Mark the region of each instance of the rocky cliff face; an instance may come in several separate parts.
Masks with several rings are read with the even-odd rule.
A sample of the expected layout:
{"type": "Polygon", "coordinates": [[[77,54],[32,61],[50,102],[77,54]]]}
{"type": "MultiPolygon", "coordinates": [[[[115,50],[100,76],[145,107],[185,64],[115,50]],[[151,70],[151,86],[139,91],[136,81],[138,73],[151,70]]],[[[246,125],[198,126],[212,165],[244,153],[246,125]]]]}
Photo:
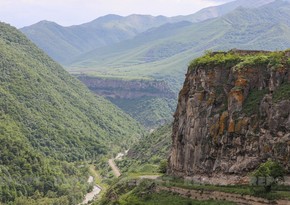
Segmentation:
{"type": "Polygon", "coordinates": [[[154,129],[161,125],[172,121],[172,114],[176,106],[176,98],[177,94],[171,90],[167,83],[163,81],[151,80],[127,80],[107,78],[101,78],[92,76],[80,75],[79,74],[78,79],[80,80],[94,93],[105,97],[139,122],[147,128],[150,129],[154,129]]]}
{"type": "Polygon", "coordinates": [[[270,158],[277,160],[290,172],[290,56],[290,52],[231,51],[227,53],[210,53],[193,61],[188,70],[184,84],[179,96],[178,104],[174,118],[172,138],[173,142],[171,154],[169,161],[169,173],[176,176],[191,177],[198,175],[216,176],[225,175],[238,175],[243,176],[254,169],[261,163],[270,158]]]}
{"type": "Polygon", "coordinates": [[[174,98],[175,94],[171,91],[168,85],[164,81],[134,80],[126,80],[106,78],[92,77],[94,76],[79,75],[81,76],[77,76],[79,80],[81,80],[89,89],[98,94],[105,97],[121,99],[131,99],[143,97],[159,97],[174,98]]]}

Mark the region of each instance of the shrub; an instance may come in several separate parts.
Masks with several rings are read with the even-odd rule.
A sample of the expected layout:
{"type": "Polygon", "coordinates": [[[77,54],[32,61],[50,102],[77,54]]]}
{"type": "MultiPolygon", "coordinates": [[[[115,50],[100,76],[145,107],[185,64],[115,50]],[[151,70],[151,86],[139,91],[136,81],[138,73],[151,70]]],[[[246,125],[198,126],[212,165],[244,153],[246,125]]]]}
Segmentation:
{"type": "Polygon", "coordinates": [[[159,168],[159,172],[162,173],[166,173],[167,171],[167,161],[166,160],[162,160],[160,163],[159,168]]]}

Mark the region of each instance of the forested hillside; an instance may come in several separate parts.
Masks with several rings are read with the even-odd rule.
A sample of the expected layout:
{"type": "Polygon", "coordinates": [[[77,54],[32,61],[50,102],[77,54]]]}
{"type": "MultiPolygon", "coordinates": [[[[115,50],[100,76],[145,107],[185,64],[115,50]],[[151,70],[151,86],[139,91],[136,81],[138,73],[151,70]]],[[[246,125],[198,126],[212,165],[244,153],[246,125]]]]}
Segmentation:
{"type": "Polygon", "coordinates": [[[103,73],[105,68],[106,75],[119,76],[148,76],[165,81],[179,89],[182,83],[186,69],[191,59],[200,55],[206,50],[225,50],[234,48],[245,49],[277,50],[282,49],[286,49],[290,47],[290,28],[289,19],[290,3],[286,1],[276,1],[257,8],[245,8],[241,7],[223,16],[198,23],[183,22],[168,24],[162,26],[140,34],[133,39],[101,49],[97,49],[81,56],[70,66],[69,70],[74,72],[103,73]]]}
{"type": "Polygon", "coordinates": [[[21,31],[49,55],[55,60],[62,64],[66,64],[73,60],[77,56],[83,54],[93,49],[112,45],[133,38],[141,33],[168,23],[173,23],[185,21],[194,22],[199,22],[224,15],[239,7],[252,8],[258,7],[274,1],[275,0],[238,0],[228,3],[203,9],[195,13],[190,15],[170,17],[160,16],[141,15],[133,14],[125,17],[111,14],[96,19],[90,22],[79,25],[64,27],[54,22],[44,21],[39,22],[33,25],[22,28],[21,31]]]}
{"type": "Polygon", "coordinates": [[[80,200],[87,189],[86,185],[87,175],[86,167],[80,169],[73,163],[68,163],[92,158],[96,159],[100,156],[112,151],[125,147],[142,135],[142,128],[134,120],[103,98],[91,94],[89,90],[76,79],[68,74],[62,67],[53,61],[33,44],[21,33],[17,29],[0,22],[0,123],[0,151],[1,155],[0,166],[1,178],[5,183],[0,185],[0,194],[2,202],[13,201],[16,197],[38,195],[34,197],[65,198],[63,204],[72,204],[72,200],[80,200]],[[72,179],[78,179],[77,183],[72,179]]]}
{"type": "Polygon", "coordinates": [[[166,162],[169,156],[172,141],[171,137],[172,131],[172,124],[167,124],[162,126],[155,130],[151,133],[145,136],[132,146],[128,151],[127,155],[121,160],[117,162],[118,166],[122,169],[123,172],[129,172],[137,173],[135,172],[147,173],[151,173],[155,172],[156,173],[160,172],[160,165],[163,164],[163,168],[166,168],[166,162]]]}
{"type": "MultiPolygon", "coordinates": [[[[113,15],[108,15],[82,25],[68,27],[64,27],[51,22],[43,22],[21,29],[24,33],[51,56],[66,65],[67,70],[74,74],[83,74],[91,76],[122,79],[126,81],[134,79],[149,79],[167,83],[176,96],[183,82],[187,66],[192,58],[200,56],[206,50],[225,50],[234,48],[272,50],[290,48],[290,30],[289,19],[290,7],[289,1],[259,0],[237,0],[222,5],[206,8],[191,15],[171,17],[157,16],[132,15],[125,17],[113,15]]],[[[175,98],[169,99],[133,99],[135,101],[108,99],[147,127],[155,127],[163,122],[171,120],[172,107],[175,107],[175,103],[171,103],[175,98]],[[130,104],[131,108],[127,110],[127,104],[130,104]],[[137,103],[143,105],[138,107],[137,103]]]]}

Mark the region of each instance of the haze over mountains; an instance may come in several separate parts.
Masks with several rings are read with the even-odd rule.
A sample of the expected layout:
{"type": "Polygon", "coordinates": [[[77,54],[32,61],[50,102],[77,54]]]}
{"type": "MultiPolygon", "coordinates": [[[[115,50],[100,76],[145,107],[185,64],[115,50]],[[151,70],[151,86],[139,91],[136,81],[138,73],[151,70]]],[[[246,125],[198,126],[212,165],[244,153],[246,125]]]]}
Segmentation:
{"type": "MultiPolygon", "coordinates": [[[[289,17],[290,3],[282,1],[276,1],[261,7],[250,9],[241,7],[223,16],[198,23],[181,22],[172,24],[167,24],[140,34],[134,38],[105,48],[96,49],[77,58],[70,66],[73,70],[86,71],[88,70],[101,72],[104,71],[113,75],[126,75],[139,76],[137,75],[149,76],[159,79],[165,79],[164,76],[172,76],[180,82],[182,82],[183,76],[183,72],[192,58],[201,54],[206,50],[225,50],[233,48],[261,49],[266,50],[286,49],[290,46],[289,31],[289,17]]],[[[174,81],[169,81],[169,83],[174,83],[174,81]]]]}
{"type": "Polygon", "coordinates": [[[131,15],[126,17],[122,17],[117,15],[108,15],[94,20],[88,23],[76,26],[65,27],[61,26],[56,23],[47,21],[42,21],[29,27],[25,27],[21,29],[25,34],[41,48],[45,50],[49,55],[59,62],[65,64],[70,62],[74,57],[99,47],[111,45],[132,38],[141,33],[151,28],[155,28],[168,23],[173,23],[182,21],[197,22],[204,21],[204,20],[220,16],[230,12],[240,6],[248,8],[258,7],[273,1],[274,0],[264,0],[254,1],[238,0],[224,5],[206,8],[194,14],[186,16],[179,16],[170,18],[163,16],[157,16],[157,17],[142,15],[131,15]]]}
{"type": "MultiPolygon", "coordinates": [[[[171,17],[157,16],[132,15],[125,17],[114,15],[108,15],[82,25],[67,27],[63,27],[52,22],[43,21],[20,30],[53,58],[64,65],[72,74],[82,74],[104,78],[119,78],[124,80],[140,79],[164,81],[176,95],[183,81],[187,66],[193,58],[199,56],[206,50],[226,50],[234,48],[247,49],[261,49],[266,50],[287,49],[290,45],[290,5],[289,1],[277,0],[238,0],[223,5],[206,8],[192,15],[171,17]]],[[[109,99],[136,119],[142,114],[142,124],[148,127],[170,119],[174,110],[174,98],[148,98],[144,101],[145,96],[129,101],[121,101],[117,99],[109,99]],[[142,106],[134,106],[129,109],[125,104],[133,104],[142,106]],[[160,111],[160,106],[165,108],[160,111]]],[[[111,95],[112,88],[108,87],[106,91],[111,95]]],[[[98,93],[98,88],[93,91],[98,93]]]]}

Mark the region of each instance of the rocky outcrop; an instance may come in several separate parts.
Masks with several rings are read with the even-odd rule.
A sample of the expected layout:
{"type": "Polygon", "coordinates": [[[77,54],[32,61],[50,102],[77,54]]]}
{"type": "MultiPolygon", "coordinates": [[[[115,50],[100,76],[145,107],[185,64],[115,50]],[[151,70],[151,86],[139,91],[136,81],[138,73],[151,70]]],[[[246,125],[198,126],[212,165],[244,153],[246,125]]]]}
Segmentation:
{"type": "Polygon", "coordinates": [[[197,175],[215,176],[226,175],[238,175],[243,176],[254,169],[261,163],[270,158],[277,160],[290,172],[290,100],[289,91],[290,87],[289,52],[250,52],[237,50],[226,53],[212,53],[195,60],[188,70],[184,84],[179,96],[178,104],[174,118],[172,139],[173,141],[171,153],[169,160],[169,174],[185,177],[193,177],[197,175]]]}
{"type": "Polygon", "coordinates": [[[133,99],[143,97],[156,97],[175,98],[176,94],[172,92],[167,83],[163,81],[149,80],[127,80],[108,78],[103,78],[91,76],[83,75],[78,75],[77,78],[83,82],[88,88],[97,94],[106,97],[110,98],[125,99],[133,99]]]}

